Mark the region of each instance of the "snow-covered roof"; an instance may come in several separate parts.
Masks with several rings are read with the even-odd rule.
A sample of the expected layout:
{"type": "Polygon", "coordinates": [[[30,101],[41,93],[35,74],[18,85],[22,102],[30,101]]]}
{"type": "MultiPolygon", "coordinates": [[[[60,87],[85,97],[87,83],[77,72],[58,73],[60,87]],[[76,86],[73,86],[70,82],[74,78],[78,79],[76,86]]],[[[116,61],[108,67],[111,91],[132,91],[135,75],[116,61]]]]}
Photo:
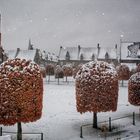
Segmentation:
{"type": "Polygon", "coordinates": [[[8,57],[8,59],[14,59],[16,55],[17,50],[5,50],[6,53],[8,57]]]}
{"type": "Polygon", "coordinates": [[[117,59],[117,50],[113,47],[114,48],[109,47],[111,48],[107,47],[109,48],[100,48],[100,50],[99,54],[98,59],[105,59],[106,52],[107,54],[108,52],[109,58],[110,59],[117,59]]]}
{"type": "Polygon", "coordinates": [[[61,51],[59,58],[61,60],[65,60],[66,56],[66,53],[69,52],[70,56],[70,60],[77,60],[78,56],[78,47],[69,47],[65,48],[62,48],[61,51]]]}
{"type": "Polygon", "coordinates": [[[117,59],[118,57],[118,53],[116,48],[115,47],[111,48],[112,47],[108,48],[100,48],[99,55],[98,55],[98,48],[96,47],[80,47],[80,51],[78,53],[78,47],[69,47],[65,48],[62,48],[61,50],[59,59],[62,60],[66,60],[66,56],[67,52],[68,52],[70,56],[70,60],[79,60],[81,55],[83,56],[83,60],[92,60],[92,58],[93,54],[95,58],[97,58],[97,54],[98,56],[98,58],[101,59],[105,59],[105,54],[108,53],[109,55],[109,59],[117,59]]]}
{"type": "Polygon", "coordinates": [[[35,61],[34,60],[36,54],[36,50],[20,50],[16,57],[17,58],[29,60],[35,61]]]}
{"type": "Polygon", "coordinates": [[[92,60],[92,56],[93,54],[96,58],[97,56],[97,48],[91,47],[87,47],[89,48],[81,48],[79,56],[79,58],[82,53],[84,60],[92,60]]]}

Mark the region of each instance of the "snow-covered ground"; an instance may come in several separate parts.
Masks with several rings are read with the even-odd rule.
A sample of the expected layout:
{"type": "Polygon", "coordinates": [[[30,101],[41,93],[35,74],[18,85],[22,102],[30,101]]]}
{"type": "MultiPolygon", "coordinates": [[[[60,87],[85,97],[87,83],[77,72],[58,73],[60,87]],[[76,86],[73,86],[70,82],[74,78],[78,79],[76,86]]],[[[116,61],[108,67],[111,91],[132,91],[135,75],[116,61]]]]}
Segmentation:
{"type": "MultiPolygon", "coordinates": [[[[83,114],[78,113],[76,110],[75,88],[75,84],[73,79],[72,78],[68,78],[69,82],[63,82],[66,80],[64,79],[59,80],[59,86],[56,79],[56,81],[51,77],[52,82],[48,82],[48,78],[44,79],[44,90],[43,107],[42,118],[36,122],[24,124],[22,125],[23,129],[23,132],[43,132],[44,136],[44,140],[82,140],[80,137],[80,126],[83,125],[88,124],[92,124],[93,117],[93,113],[88,112],[83,114]]],[[[103,132],[100,130],[96,130],[91,127],[93,126],[84,127],[83,130],[83,140],[116,140],[114,139],[120,138],[123,140],[139,140],[140,131],[140,116],[139,107],[137,107],[133,106],[128,103],[128,98],[127,83],[125,83],[124,87],[120,86],[119,91],[118,108],[116,112],[112,112],[98,113],[98,119],[99,125],[100,127],[105,126],[103,125],[108,126],[108,120],[110,116],[112,119],[126,116],[130,116],[129,117],[117,120],[112,122],[112,126],[115,126],[114,132],[103,132]],[[132,125],[133,120],[132,119],[132,113],[135,112],[136,114],[136,126],[132,125]],[[102,122],[104,123],[99,123],[102,122]]],[[[23,135],[23,139],[30,140],[39,140],[41,136],[37,135],[23,135]]],[[[12,126],[7,126],[5,127],[1,125],[3,127],[3,131],[15,131],[16,133],[16,125],[12,126]]]]}

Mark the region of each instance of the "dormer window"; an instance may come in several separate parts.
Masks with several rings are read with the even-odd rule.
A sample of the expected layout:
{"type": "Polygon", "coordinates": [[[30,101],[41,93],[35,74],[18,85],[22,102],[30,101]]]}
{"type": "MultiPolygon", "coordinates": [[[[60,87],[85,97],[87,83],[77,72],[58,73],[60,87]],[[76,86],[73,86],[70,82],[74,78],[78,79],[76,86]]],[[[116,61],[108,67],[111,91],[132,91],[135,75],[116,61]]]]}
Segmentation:
{"type": "Polygon", "coordinates": [[[66,56],[66,60],[70,60],[70,55],[68,51],[67,50],[66,56]]]}
{"type": "Polygon", "coordinates": [[[105,57],[106,60],[109,59],[109,55],[108,52],[106,52],[105,57]]]}
{"type": "Polygon", "coordinates": [[[83,60],[84,58],[83,54],[80,55],[80,60],[83,60]]]}
{"type": "Polygon", "coordinates": [[[92,55],[92,59],[94,62],[95,58],[95,55],[93,53],[92,55]]]}

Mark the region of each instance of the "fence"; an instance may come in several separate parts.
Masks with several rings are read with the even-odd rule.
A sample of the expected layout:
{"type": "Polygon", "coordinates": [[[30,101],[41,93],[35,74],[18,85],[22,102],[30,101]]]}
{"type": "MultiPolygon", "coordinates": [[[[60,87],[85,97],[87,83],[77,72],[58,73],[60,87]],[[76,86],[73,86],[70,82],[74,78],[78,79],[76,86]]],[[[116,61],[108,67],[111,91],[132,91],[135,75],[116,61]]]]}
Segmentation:
{"type": "Polygon", "coordinates": [[[71,84],[69,83],[74,84],[75,80],[72,76],[67,77],[67,79],[68,80],[65,79],[66,77],[62,78],[55,78],[54,74],[53,76],[46,76],[45,80],[46,82],[46,83],[50,84],[51,83],[60,85],[63,84],[61,85],[66,84],[71,84]]]}
{"type": "MultiPolygon", "coordinates": [[[[8,134],[18,134],[16,132],[12,132],[4,131],[3,132],[2,127],[0,127],[0,136],[4,135],[3,134],[3,133],[8,134]]],[[[40,140],[43,140],[43,133],[22,133],[24,136],[24,134],[31,135],[40,135],[40,140]]]]}
{"type": "MultiPolygon", "coordinates": [[[[135,117],[135,112],[133,112],[132,115],[125,116],[117,118],[111,119],[113,118],[109,117],[108,121],[99,122],[98,124],[102,124],[106,123],[106,125],[101,126],[103,127],[98,127],[97,130],[101,130],[105,135],[105,136],[110,135],[114,135],[112,134],[116,135],[114,134],[119,133],[120,130],[130,125],[130,124],[127,123],[126,125],[122,124],[120,126],[116,127],[114,126],[116,125],[112,125],[114,121],[116,121],[121,120],[125,118],[132,117],[132,119],[131,124],[134,125],[136,124],[136,119],[135,121],[136,115],[135,117]]],[[[82,125],[80,128],[80,138],[83,138],[83,128],[91,126],[93,126],[93,124],[84,124],[86,125],[82,125]]],[[[139,134],[140,136],[140,131],[139,134]]]]}

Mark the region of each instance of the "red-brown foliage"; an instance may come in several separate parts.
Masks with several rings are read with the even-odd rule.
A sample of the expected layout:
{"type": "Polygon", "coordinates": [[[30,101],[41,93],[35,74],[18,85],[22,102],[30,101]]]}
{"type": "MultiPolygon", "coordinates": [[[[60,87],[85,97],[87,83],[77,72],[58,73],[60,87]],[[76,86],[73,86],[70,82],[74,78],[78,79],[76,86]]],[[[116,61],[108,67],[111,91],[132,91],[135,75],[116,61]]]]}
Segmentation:
{"type": "Polygon", "coordinates": [[[54,75],[54,65],[52,64],[47,64],[46,67],[46,74],[49,75],[54,75]]]}
{"type": "Polygon", "coordinates": [[[139,72],[137,73],[136,73],[130,77],[128,84],[128,95],[129,93],[128,99],[131,104],[136,106],[140,106],[140,72],[139,72]]]}
{"type": "Polygon", "coordinates": [[[130,71],[128,66],[124,64],[117,66],[116,70],[117,70],[119,80],[128,80],[130,77],[130,71]]]}
{"type": "Polygon", "coordinates": [[[78,72],[76,76],[76,95],[77,107],[77,111],[81,113],[88,111],[93,112],[102,112],[111,111],[116,111],[117,107],[118,95],[118,84],[117,73],[115,69],[112,65],[105,62],[103,62],[93,61],[83,65],[78,72]]]}
{"type": "Polygon", "coordinates": [[[68,65],[63,65],[62,69],[63,67],[64,76],[72,76],[73,74],[73,70],[72,66],[68,65]]]}
{"type": "Polygon", "coordinates": [[[41,116],[42,112],[42,108],[43,88],[43,81],[41,73],[38,65],[34,63],[29,61],[17,59],[12,59],[14,60],[9,60],[3,63],[0,68],[0,124],[7,125],[12,125],[16,123],[17,122],[24,122],[24,123],[28,122],[32,122],[38,120],[41,116]]]}

